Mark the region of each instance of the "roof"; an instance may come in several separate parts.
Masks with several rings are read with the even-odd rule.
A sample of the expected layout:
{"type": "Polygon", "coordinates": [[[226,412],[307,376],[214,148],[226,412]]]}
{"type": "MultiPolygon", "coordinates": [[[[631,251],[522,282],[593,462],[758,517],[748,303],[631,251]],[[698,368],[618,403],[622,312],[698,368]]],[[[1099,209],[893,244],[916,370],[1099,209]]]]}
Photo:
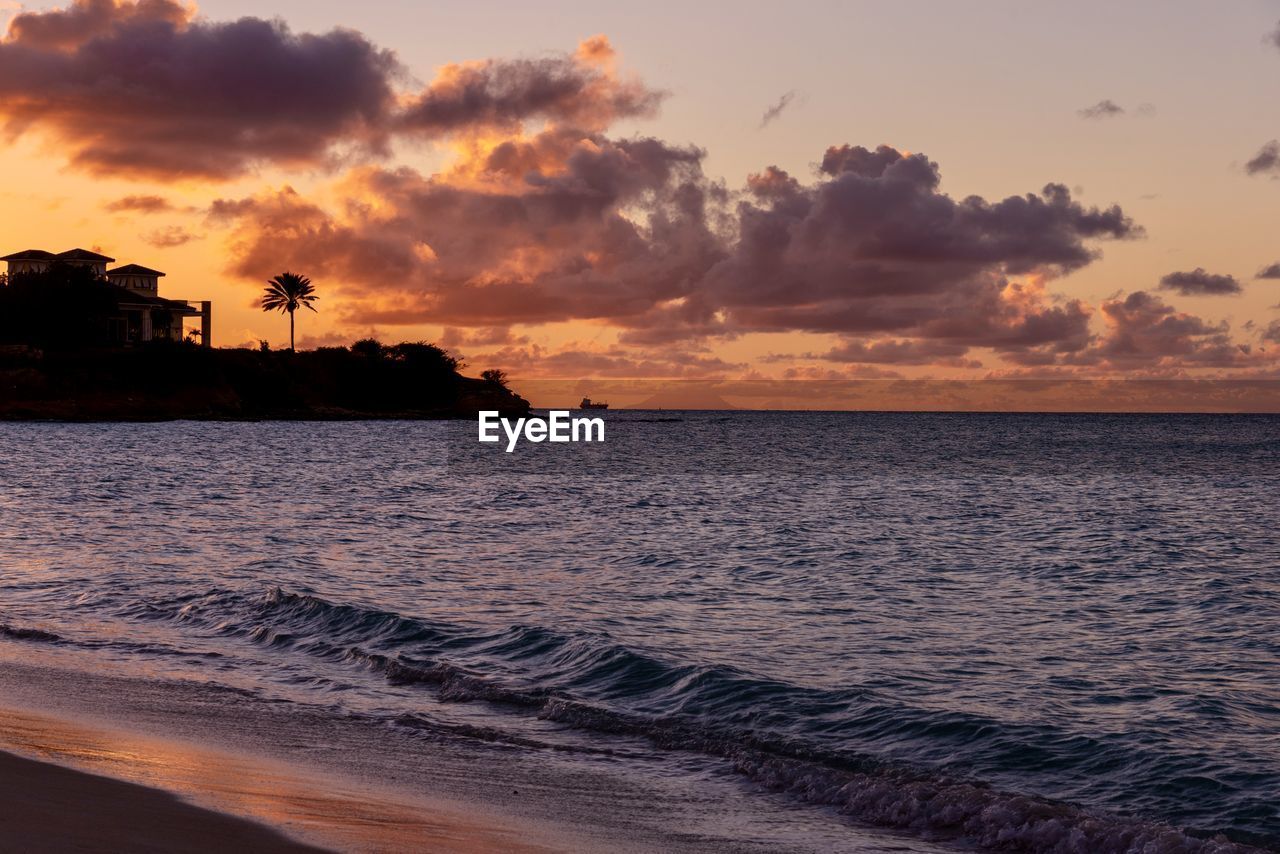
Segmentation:
{"type": "Polygon", "coordinates": [[[80,248],[77,248],[56,254],[56,259],[66,261],[83,261],[106,262],[114,262],[115,259],[104,255],[80,248]]]}
{"type": "Polygon", "coordinates": [[[57,257],[52,253],[43,250],[33,249],[27,249],[4,256],[0,257],[0,261],[39,260],[48,261],[53,260],[57,257]]]}
{"type": "Polygon", "coordinates": [[[133,275],[162,277],[166,275],[165,273],[135,264],[129,264],[113,269],[107,271],[106,274],[109,277],[117,275],[133,275]]]}

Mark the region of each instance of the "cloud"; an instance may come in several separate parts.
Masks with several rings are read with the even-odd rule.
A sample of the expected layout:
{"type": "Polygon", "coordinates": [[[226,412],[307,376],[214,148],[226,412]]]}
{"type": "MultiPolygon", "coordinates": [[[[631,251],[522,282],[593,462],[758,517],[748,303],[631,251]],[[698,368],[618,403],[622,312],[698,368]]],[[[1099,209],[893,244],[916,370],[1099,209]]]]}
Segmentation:
{"type": "Polygon", "coordinates": [[[1190,367],[1242,367],[1274,360],[1265,354],[1252,352],[1249,346],[1233,343],[1227,323],[1210,323],[1196,316],[1178,311],[1155,295],[1140,290],[1125,297],[1104,302],[1101,311],[1109,331],[1096,346],[1078,355],[1073,361],[1078,364],[1089,364],[1114,370],[1179,373],[1190,367]]]}
{"type": "Polygon", "coordinates": [[[432,177],[407,169],[360,168],[330,190],[338,204],[322,204],[286,189],[214,203],[210,216],[231,227],[232,271],[255,282],[282,266],[303,269],[338,290],[349,322],[380,325],[434,323],[470,328],[591,319],[615,326],[623,347],[688,349],[712,338],[773,331],[832,332],[868,342],[865,358],[883,358],[889,347],[876,339],[919,340],[910,347],[951,365],[969,348],[989,348],[1010,359],[1040,363],[1089,346],[1090,307],[1049,293],[1045,282],[1093,263],[1096,241],[1139,237],[1142,232],[1119,208],[1086,208],[1062,184],[993,202],[975,196],[957,200],[941,192],[939,167],[923,155],[845,145],[826,150],[817,182],[805,184],[773,166],[751,176],[742,192],[730,193],[702,175],[702,152],[646,138],[613,139],[601,133],[552,127],[532,136],[501,137],[464,149],[456,162],[432,177]]]}
{"type": "Polygon", "coordinates": [[[759,124],[759,128],[763,129],[780,117],[782,113],[786,110],[795,99],[797,94],[795,90],[791,90],[782,95],[779,100],[767,109],[764,113],[759,124]]]}
{"type": "Polygon", "coordinates": [[[173,248],[197,240],[203,239],[205,235],[197,235],[178,225],[173,225],[154,230],[142,236],[143,241],[156,248],[173,248]]]}
{"type": "Polygon", "coordinates": [[[66,9],[55,9],[43,12],[21,12],[11,19],[5,41],[41,49],[76,49],[116,24],[163,22],[176,26],[186,25],[191,16],[190,10],[180,3],[169,0],[144,0],[134,3],[111,0],[80,0],[66,9]]]}
{"type": "Polygon", "coordinates": [[[510,346],[523,346],[531,343],[531,337],[522,335],[515,335],[509,327],[488,327],[471,330],[455,327],[446,327],[436,343],[449,349],[480,347],[491,347],[499,345],[510,346]]]}
{"type": "Polygon", "coordinates": [[[391,51],[380,49],[354,30],[336,29],[323,34],[295,33],[282,21],[245,17],[229,22],[212,22],[173,0],[74,0],[67,8],[17,14],[0,44],[0,121],[10,137],[36,132],[60,145],[74,166],[95,174],[166,180],[229,180],[268,166],[301,169],[330,169],[384,158],[396,138],[439,139],[518,131],[525,122],[537,120],[590,133],[622,119],[653,116],[666,94],[618,71],[615,51],[605,36],[588,38],[572,53],[533,59],[497,59],[444,65],[428,85],[412,92],[408,73],[391,51]]]}
{"type": "Polygon", "coordinates": [[[128,212],[148,214],[167,212],[174,209],[170,201],[163,197],[155,195],[130,195],[107,203],[103,208],[109,212],[118,213],[128,212]]]}
{"type": "Polygon", "coordinates": [[[1256,279],[1266,279],[1271,280],[1276,279],[1280,279],[1280,261],[1272,264],[1265,266],[1259,270],[1255,276],[1256,279]]]}
{"type": "Polygon", "coordinates": [[[1277,27],[1267,35],[1266,40],[1278,48],[1280,48],[1280,24],[1277,24],[1277,27]]]}
{"type": "Polygon", "coordinates": [[[798,330],[929,339],[1012,352],[1040,347],[1068,351],[1087,344],[1089,309],[1077,301],[1049,299],[1043,282],[1090,264],[1098,254],[1089,244],[1095,240],[1139,237],[1141,230],[1118,208],[1084,208],[1063,185],[1049,184],[1041,192],[990,202],[974,195],[958,201],[940,191],[941,172],[924,154],[904,154],[884,145],[873,151],[853,145],[829,148],[822,161],[823,180],[804,186],[775,169],[768,180],[749,182],[749,197],[737,205],[733,252],[708,273],[703,292],[708,303],[720,309],[736,329],[756,331],[798,330]]]}
{"type": "Polygon", "coordinates": [[[1125,109],[1109,99],[1104,99],[1091,106],[1081,109],[1077,111],[1080,116],[1085,119],[1099,119],[1117,117],[1125,114],[1125,109]]]}
{"type": "Polygon", "coordinates": [[[1172,272],[1162,277],[1159,285],[1162,290],[1173,290],[1184,296],[1197,296],[1238,294],[1243,291],[1242,285],[1231,275],[1212,274],[1198,267],[1189,272],[1172,272]]]}
{"type": "Polygon", "coordinates": [[[1245,171],[1251,175],[1274,173],[1280,176],[1280,140],[1272,140],[1262,146],[1258,153],[1244,165],[1245,171]]]}
{"type": "Polygon", "coordinates": [[[848,340],[816,358],[828,361],[862,364],[931,365],[944,365],[956,367],[980,367],[980,362],[963,358],[971,349],[965,344],[938,340],[911,340],[881,339],[872,341],[848,340]]]}
{"type": "Polygon", "coordinates": [[[214,219],[233,223],[234,272],[254,279],[280,265],[309,269],[340,282],[357,322],[382,324],[432,322],[466,326],[496,326],[573,319],[626,318],[686,293],[724,249],[707,220],[707,196],[715,192],[701,175],[702,152],[645,138],[612,140],[600,135],[551,128],[533,137],[505,139],[439,175],[428,177],[410,169],[363,168],[348,175],[338,192],[353,202],[334,212],[285,189],[247,199],[219,201],[210,211],[214,219]]]}
{"type": "MultiPolygon", "coordinates": [[[[373,339],[377,340],[381,337],[379,330],[371,327],[363,332],[346,331],[348,332],[332,331],[321,333],[311,333],[298,335],[298,349],[310,350],[325,347],[346,347],[358,340],[367,339],[373,339]]],[[[252,341],[249,346],[256,349],[258,342],[252,341]]]]}
{"type": "Polygon", "coordinates": [[[497,365],[523,377],[578,377],[583,376],[638,379],[643,378],[716,378],[743,371],[748,365],[690,351],[674,350],[638,351],[630,348],[614,347],[594,349],[575,344],[556,349],[535,344],[521,347],[508,347],[467,356],[474,367],[497,365]]]}
{"type": "Polygon", "coordinates": [[[168,0],[77,0],[65,9],[22,13],[14,18],[0,47],[0,116],[10,137],[37,130],[65,146],[74,165],[94,173],[161,179],[237,177],[264,163],[296,166],[329,163],[347,149],[382,150],[395,95],[390,81],[401,71],[394,57],[351,30],[334,30],[323,35],[295,34],[282,22],[247,17],[224,24],[194,17],[194,9],[168,0]]]}
{"type": "Polygon", "coordinates": [[[621,118],[653,116],[666,94],[645,86],[639,79],[620,76],[615,69],[616,53],[606,37],[599,35],[582,42],[574,54],[540,59],[488,60],[443,66],[432,83],[409,103],[397,120],[402,129],[438,136],[479,128],[515,128],[528,119],[536,117],[584,130],[602,130],[621,118]]]}
{"type": "MultiPolygon", "coordinates": [[[[1089,107],[1083,108],[1077,111],[1078,115],[1082,118],[1090,120],[1116,118],[1126,115],[1128,111],[1110,99],[1105,99],[1089,107]]],[[[1156,111],[1155,105],[1148,102],[1144,102],[1137,105],[1132,111],[1132,115],[1138,117],[1148,117],[1154,115],[1156,111]]]]}

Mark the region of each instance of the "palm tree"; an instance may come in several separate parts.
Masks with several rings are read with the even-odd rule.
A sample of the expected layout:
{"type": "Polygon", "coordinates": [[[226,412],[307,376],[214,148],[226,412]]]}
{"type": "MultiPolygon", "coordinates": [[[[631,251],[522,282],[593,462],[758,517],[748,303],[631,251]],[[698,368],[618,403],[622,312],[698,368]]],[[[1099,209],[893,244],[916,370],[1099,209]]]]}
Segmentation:
{"type": "Polygon", "coordinates": [[[310,304],[318,298],[314,295],[314,286],[308,277],[286,272],[276,276],[269,281],[261,301],[262,310],[270,312],[276,310],[288,313],[290,318],[290,352],[294,351],[294,313],[301,305],[313,311],[317,310],[310,304]]]}

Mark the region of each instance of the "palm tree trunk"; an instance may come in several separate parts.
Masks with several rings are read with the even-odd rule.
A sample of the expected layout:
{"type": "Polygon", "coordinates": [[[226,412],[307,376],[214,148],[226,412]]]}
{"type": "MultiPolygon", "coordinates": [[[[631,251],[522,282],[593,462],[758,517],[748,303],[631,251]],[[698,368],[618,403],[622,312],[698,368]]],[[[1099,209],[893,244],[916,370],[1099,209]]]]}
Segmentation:
{"type": "Polygon", "coordinates": [[[295,353],[294,338],[294,311],[289,311],[290,323],[290,351],[295,353]]]}

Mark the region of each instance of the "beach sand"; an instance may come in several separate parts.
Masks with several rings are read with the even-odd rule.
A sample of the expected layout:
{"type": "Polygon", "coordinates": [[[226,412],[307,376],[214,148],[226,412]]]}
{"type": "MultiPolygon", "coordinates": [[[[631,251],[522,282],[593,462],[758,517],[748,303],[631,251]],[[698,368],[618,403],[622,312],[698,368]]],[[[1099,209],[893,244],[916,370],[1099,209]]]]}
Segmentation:
{"type": "Polygon", "coordinates": [[[245,852],[302,852],[322,850],[289,839],[267,827],[232,816],[196,807],[166,792],[7,754],[0,754],[0,851],[161,851],[214,852],[232,849],[245,852]]]}
{"type": "Polygon", "coordinates": [[[162,852],[240,851],[244,852],[363,851],[427,850],[449,852],[503,851],[530,852],[550,850],[525,839],[526,830],[503,826],[491,816],[474,817],[419,802],[393,800],[376,793],[312,777],[283,764],[124,731],[113,730],[20,710],[0,708],[0,744],[23,755],[0,752],[0,852],[48,850],[162,852]]]}
{"type": "Polygon", "coordinates": [[[68,669],[82,658],[29,645],[0,643],[0,754],[8,757],[0,766],[0,851],[245,851],[327,850],[347,852],[592,852],[764,854],[775,852],[937,852],[946,848],[899,834],[854,826],[835,812],[802,808],[792,800],[748,787],[739,777],[682,754],[649,758],[642,745],[615,739],[600,742],[601,753],[531,750],[362,718],[192,681],[68,669]]]}

